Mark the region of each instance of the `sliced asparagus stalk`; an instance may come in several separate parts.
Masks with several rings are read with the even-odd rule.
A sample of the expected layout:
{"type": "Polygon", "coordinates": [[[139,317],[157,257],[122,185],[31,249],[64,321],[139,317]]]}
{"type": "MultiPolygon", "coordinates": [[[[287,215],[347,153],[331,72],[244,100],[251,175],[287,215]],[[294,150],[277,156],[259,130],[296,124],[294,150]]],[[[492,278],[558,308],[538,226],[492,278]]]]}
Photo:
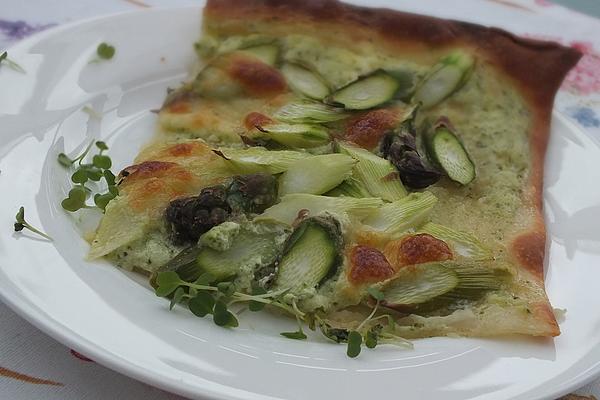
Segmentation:
{"type": "Polygon", "coordinates": [[[379,197],[387,201],[394,201],[402,198],[406,196],[407,192],[399,178],[397,171],[390,161],[377,156],[369,151],[344,142],[338,142],[338,148],[341,153],[346,154],[357,160],[357,164],[354,166],[353,175],[363,184],[373,197],[379,197]]]}
{"type": "Polygon", "coordinates": [[[199,271],[196,264],[196,260],[203,247],[194,245],[183,250],[158,270],[157,272],[172,271],[176,272],[182,280],[190,282],[196,280],[199,276],[199,271]]]}
{"type": "Polygon", "coordinates": [[[330,191],[325,194],[328,196],[337,197],[341,196],[345,196],[359,198],[364,198],[372,196],[363,183],[354,177],[350,176],[339,185],[330,191]]]}
{"type": "Polygon", "coordinates": [[[445,300],[475,299],[481,296],[484,292],[494,290],[499,290],[510,275],[508,271],[500,268],[492,268],[484,264],[466,264],[448,263],[444,265],[452,269],[457,275],[459,279],[459,285],[452,291],[441,296],[445,300]]]}
{"type": "Polygon", "coordinates": [[[245,149],[228,149],[222,148],[214,152],[223,157],[231,166],[234,171],[241,174],[261,173],[277,174],[283,172],[288,169],[291,164],[298,160],[311,157],[310,153],[288,150],[270,151],[262,147],[252,147],[245,149]]]}
{"type": "Polygon", "coordinates": [[[281,71],[286,79],[288,84],[292,89],[300,94],[312,99],[321,100],[327,96],[330,92],[329,88],[323,78],[316,73],[296,63],[286,62],[281,66],[281,71]]]}
{"type": "Polygon", "coordinates": [[[288,123],[317,123],[315,124],[333,122],[346,118],[350,115],[342,110],[344,109],[332,107],[321,103],[310,101],[302,101],[287,104],[278,110],[273,116],[276,120],[288,123]]]}
{"type": "Polygon", "coordinates": [[[448,176],[452,180],[464,185],[468,184],[475,179],[476,175],[475,167],[473,163],[461,142],[453,132],[453,130],[447,119],[440,118],[433,128],[433,132],[428,137],[427,144],[427,148],[431,158],[448,176]]]}
{"type": "Polygon", "coordinates": [[[383,288],[385,306],[402,310],[434,301],[439,302],[434,304],[440,305],[447,301],[464,300],[475,300],[487,291],[500,289],[507,275],[506,271],[490,268],[480,265],[461,265],[454,263],[430,263],[406,267],[400,270],[397,275],[385,284],[383,288]]]}
{"type": "Polygon", "coordinates": [[[198,277],[203,273],[209,273],[218,281],[227,280],[236,276],[245,265],[252,265],[258,267],[269,265],[276,262],[282,247],[277,246],[272,233],[258,234],[249,230],[243,230],[237,235],[228,249],[223,251],[219,251],[208,247],[204,247],[197,257],[197,264],[198,277]]]}
{"type": "Polygon", "coordinates": [[[407,69],[386,69],[386,72],[394,78],[399,83],[399,87],[395,94],[394,98],[404,101],[408,101],[413,95],[415,91],[417,84],[417,77],[414,71],[407,69]]]}
{"type": "Polygon", "coordinates": [[[420,264],[403,268],[383,290],[384,296],[384,304],[388,307],[407,306],[424,303],[453,290],[457,288],[459,284],[459,279],[457,274],[453,270],[444,267],[440,264],[420,264]]]}
{"type": "Polygon", "coordinates": [[[248,54],[255,57],[259,59],[263,62],[269,65],[274,66],[277,62],[279,55],[279,48],[276,44],[270,43],[272,44],[264,44],[245,48],[238,50],[241,54],[242,53],[248,54]]]}
{"type": "Polygon", "coordinates": [[[239,85],[229,77],[225,70],[216,65],[209,64],[200,71],[192,84],[194,93],[195,93],[203,97],[209,97],[223,99],[227,99],[240,94],[241,90],[239,85]]]}
{"type": "Polygon", "coordinates": [[[256,136],[272,140],[287,147],[296,148],[311,148],[320,146],[328,143],[330,139],[327,129],[319,125],[305,124],[292,124],[276,123],[258,127],[260,134],[256,136]]]}
{"type": "Polygon", "coordinates": [[[383,70],[378,70],[351,83],[346,86],[339,89],[324,100],[325,102],[334,106],[341,107],[350,110],[362,110],[376,107],[393,99],[395,94],[399,87],[399,82],[383,70]]]}
{"type": "Polygon", "coordinates": [[[352,157],[341,154],[325,154],[299,160],[290,165],[286,172],[283,173],[279,181],[279,192],[280,196],[292,193],[298,193],[321,194],[330,190],[337,186],[343,181],[350,176],[352,169],[356,162],[352,157]]]}
{"type": "Polygon", "coordinates": [[[335,215],[343,215],[347,214],[359,219],[364,218],[382,205],[383,201],[378,198],[331,197],[306,194],[290,194],[282,197],[281,202],[269,208],[262,214],[255,218],[258,220],[275,220],[290,225],[297,219],[299,212],[312,216],[316,216],[321,214],[325,211],[335,215]]]}
{"type": "Polygon", "coordinates": [[[418,228],[426,222],[437,200],[435,196],[429,192],[423,192],[419,193],[412,193],[401,199],[383,206],[375,211],[362,222],[376,231],[383,232],[393,236],[404,232],[409,229],[414,229],[418,228]]]}
{"type": "Polygon", "coordinates": [[[475,63],[474,57],[462,51],[455,51],[438,62],[424,79],[418,87],[413,97],[413,102],[420,102],[424,108],[432,107],[439,103],[451,95],[461,87],[466,81],[475,63]]]}
{"type": "Polygon", "coordinates": [[[306,288],[314,288],[335,274],[342,260],[341,251],[343,244],[340,226],[336,220],[330,217],[313,217],[305,220],[297,227],[288,240],[281,260],[278,265],[278,271],[273,290],[289,289],[289,293],[297,294],[306,288]]]}
{"type": "Polygon", "coordinates": [[[485,247],[477,238],[470,234],[452,229],[448,227],[430,222],[420,228],[419,233],[427,233],[449,244],[456,255],[475,261],[493,260],[494,256],[490,249],[485,247]]]}

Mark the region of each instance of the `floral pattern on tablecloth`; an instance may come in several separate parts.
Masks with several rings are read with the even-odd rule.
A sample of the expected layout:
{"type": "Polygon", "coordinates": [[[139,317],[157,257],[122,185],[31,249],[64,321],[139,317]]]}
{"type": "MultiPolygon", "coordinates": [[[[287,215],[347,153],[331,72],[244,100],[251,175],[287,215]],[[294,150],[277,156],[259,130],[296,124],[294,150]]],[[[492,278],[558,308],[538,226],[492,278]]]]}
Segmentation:
{"type": "MultiPolygon", "coordinates": [[[[88,400],[101,399],[154,400],[177,399],[181,397],[159,390],[116,373],[97,364],[92,360],[74,350],[66,348],[28,324],[0,302],[0,398],[15,400],[43,399],[52,400],[84,399],[88,400]]],[[[595,42],[590,41],[590,36],[578,38],[576,33],[570,37],[548,34],[516,32],[528,37],[555,41],[579,50],[584,54],[579,63],[568,75],[557,97],[556,108],[568,116],[593,137],[600,139],[600,21],[565,9],[547,0],[486,0],[504,7],[509,7],[550,17],[556,16],[556,9],[569,21],[584,19],[581,23],[594,24],[595,42]]],[[[18,7],[8,7],[9,0],[0,0],[0,10],[4,11],[0,22],[0,50],[19,40],[50,27],[73,20],[94,16],[101,13],[108,13],[155,6],[194,5],[194,0],[103,0],[101,8],[95,0],[70,0],[52,12],[39,12],[32,14],[14,15],[12,19],[3,16],[18,7]]],[[[595,400],[594,394],[600,397],[600,380],[577,391],[581,395],[573,394],[566,396],[560,400],[595,400]]],[[[44,0],[36,0],[40,8],[33,7],[29,10],[44,10],[44,0]]],[[[17,0],[12,0],[14,6],[17,0]]]]}

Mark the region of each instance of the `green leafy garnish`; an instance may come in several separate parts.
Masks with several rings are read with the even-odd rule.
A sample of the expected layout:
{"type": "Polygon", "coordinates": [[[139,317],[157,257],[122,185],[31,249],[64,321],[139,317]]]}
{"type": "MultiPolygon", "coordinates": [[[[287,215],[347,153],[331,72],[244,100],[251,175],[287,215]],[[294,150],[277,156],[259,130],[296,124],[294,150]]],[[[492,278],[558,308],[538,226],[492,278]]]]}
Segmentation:
{"type": "Polygon", "coordinates": [[[25,211],[23,206],[21,206],[15,218],[14,229],[15,232],[19,232],[23,230],[23,229],[27,229],[34,233],[35,233],[51,241],[53,240],[50,236],[34,227],[28,223],[25,219],[25,211]]]}
{"type": "Polygon", "coordinates": [[[232,296],[234,292],[235,294],[235,286],[230,282],[219,282],[217,285],[217,289],[222,293],[227,296],[232,296]]]}
{"type": "Polygon", "coordinates": [[[185,294],[185,290],[182,287],[178,287],[173,294],[173,296],[171,300],[169,308],[172,310],[175,305],[180,302],[185,294]]]}
{"type": "Polygon", "coordinates": [[[115,47],[105,42],[102,42],[97,46],[96,51],[96,57],[89,62],[91,64],[100,62],[104,60],[109,60],[113,58],[116,52],[115,47]]]}
{"type": "Polygon", "coordinates": [[[369,348],[371,349],[376,347],[378,342],[377,335],[374,331],[375,330],[369,330],[366,334],[365,341],[365,345],[369,348]]]}
{"type": "Polygon", "coordinates": [[[359,355],[361,351],[361,347],[363,339],[362,335],[356,331],[350,331],[348,335],[347,348],[347,353],[348,357],[354,358],[359,355]]]}
{"type": "Polygon", "coordinates": [[[229,309],[229,305],[239,302],[248,302],[270,304],[283,309],[294,314],[303,315],[300,311],[285,303],[282,298],[286,291],[279,291],[254,295],[238,292],[233,282],[221,282],[213,286],[209,286],[215,279],[209,274],[203,274],[194,283],[183,281],[175,271],[165,271],[157,274],[155,280],[156,285],[155,292],[158,297],[167,297],[172,295],[170,308],[183,300],[188,299],[188,307],[193,314],[199,317],[204,317],[209,314],[213,314],[213,321],[216,325],[224,327],[235,327],[239,325],[237,318],[229,309]],[[185,288],[189,290],[185,295],[185,288]]]}
{"type": "Polygon", "coordinates": [[[210,293],[206,292],[199,292],[196,296],[191,298],[188,303],[188,307],[193,314],[199,317],[203,317],[211,313],[212,315],[215,304],[214,297],[210,293]]]}
{"type": "Polygon", "coordinates": [[[94,110],[92,107],[85,105],[87,106],[82,107],[81,111],[96,119],[101,119],[102,117],[102,115],[94,110]]]}
{"type": "Polygon", "coordinates": [[[103,42],[98,45],[96,52],[99,60],[108,60],[112,59],[116,52],[115,47],[107,43],[103,42]]]}
{"type": "Polygon", "coordinates": [[[221,300],[220,300],[215,303],[213,311],[213,320],[216,325],[224,327],[237,327],[239,324],[237,319],[234,314],[230,312],[227,308],[227,304],[221,300]]]}
{"type": "Polygon", "coordinates": [[[302,340],[308,338],[303,331],[302,326],[302,320],[303,314],[298,308],[295,299],[292,299],[292,307],[295,312],[295,315],[298,326],[298,330],[294,332],[282,332],[279,334],[289,339],[302,340]]]}
{"type": "MultiPolygon", "coordinates": [[[[248,306],[249,310],[255,312],[260,311],[265,308],[265,303],[258,302],[258,301],[253,300],[249,302],[248,306]]],[[[252,290],[252,295],[263,295],[267,293],[267,291],[263,288],[259,286],[255,286],[252,290]]]]}
{"type": "Polygon", "coordinates": [[[165,297],[169,295],[175,291],[180,285],[181,281],[179,277],[176,272],[172,271],[167,271],[157,275],[156,282],[158,286],[156,289],[156,295],[160,297],[165,297]]]}
{"type": "Polygon", "coordinates": [[[292,339],[299,340],[303,340],[307,338],[306,334],[301,330],[293,332],[282,332],[279,334],[287,338],[292,339]]]}
{"type": "Polygon", "coordinates": [[[0,64],[4,63],[10,68],[18,72],[22,73],[26,73],[25,69],[19,65],[19,64],[12,60],[8,58],[8,54],[5,50],[0,56],[0,64]]]}
{"type": "Polygon", "coordinates": [[[252,311],[262,310],[266,305],[274,306],[294,316],[299,328],[295,331],[279,333],[284,337],[295,340],[303,340],[308,338],[302,327],[305,323],[312,331],[319,329],[324,336],[338,343],[347,343],[347,356],[356,357],[360,354],[363,343],[367,348],[373,349],[380,343],[411,344],[395,334],[395,323],[389,314],[375,316],[383,299],[383,293],[374,287],[367,289],[368,293],[377,301],[368,317],[355,328],[351,330],[333,327],[320,316],[321,310],[309,313],[301,311],[297,304],[297,297],[287,289],[269,291],[255,283],[252,287],[251,294],[237,291],[235,282],[227,281],[216,283],[214,278],[208,274],[203,274],[194,282],[185,281],[174,271],[159,272],[153,280],[157,297],[170,297],[170,308],[180,302],[187,301],[187,306],[192,313],[199,317],[205,317],[211,315],[215,324],[222,327],[237,327],[239,323],[235,314],[230,308],[233,304],[246,303],[248,308],[252,311]],[[388,318],[385,326],[375,321],[388,318]]]}
{"type": "Polygon", "coordinates": [[[109,202],[118,195],[118,188],[116,184],[116,176],[109,170],[112,166],[112,161],[109,156],[102,153],[109,149],[105,142],[101,141],[92,141],[84,150],[80,155],[72,159],[62,152],[58,156],[58,162],[65,167],[70,168],[76,165],[76,169],[71,176],[71,180],[76,186],[71,189],[67,197],[61,202],[62,208],[70,212],[75,212],[84,208],[92,208],[96,207],[104,211],[109,202]],[[107,186],[107,193],[95,193],[93,197],[94,206],[87,204],[87,198],[93,193],[92,188],[85,185],[90,182],[100,182],[103,178],[107,186]],[[94,145],[100,151],[92,157],[92,164],[83,163],[86,157],[94,145]]]}
{"type": "Polygon", "coordinates": [[[70,167],[71,166],[77,162],[81,165],[82,160],[84,159],[92,147],[94,143],[93,141],[88,144],[88,145],[81,154],[77,157],[73,159],[69,158],[65,153],[60,153],[58,156],[58,162],[62,165],[66,167],[70,167]]]}

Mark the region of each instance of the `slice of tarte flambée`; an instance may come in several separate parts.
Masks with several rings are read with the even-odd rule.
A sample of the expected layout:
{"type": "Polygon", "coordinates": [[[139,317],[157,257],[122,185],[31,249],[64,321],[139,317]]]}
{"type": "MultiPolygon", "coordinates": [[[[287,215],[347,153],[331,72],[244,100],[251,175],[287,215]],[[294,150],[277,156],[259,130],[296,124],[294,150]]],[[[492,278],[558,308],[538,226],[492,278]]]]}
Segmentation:
{"type": "Polygon", "coordinates": [[[580,58],[578,51],[555,44],[520,38],[499,29],[383,9],[362,8],[331,0],[209,0],[204,10],[203,35],[196,47],[201,67],[193,79],[169,94],[158,117],[162,132],[121,175],[121,194],[110,203],[92,244],[91,257],[107,256],[121,266],[152,272],[175,269],[194,278],[207,271],[221,280],[233,282],[239,292],[248,292],[257,285],[266,291],[287,291],[294,306],[341,331],[356,329],[377,303],[378,313],[393,316],[396,334],[405,337],[457,335],[484,336],[516,333],[539,336],[557,336],[560,331],[544,289],[545,228],[542,213],[542,176],[554,97],[565,74],[580,58]]]}

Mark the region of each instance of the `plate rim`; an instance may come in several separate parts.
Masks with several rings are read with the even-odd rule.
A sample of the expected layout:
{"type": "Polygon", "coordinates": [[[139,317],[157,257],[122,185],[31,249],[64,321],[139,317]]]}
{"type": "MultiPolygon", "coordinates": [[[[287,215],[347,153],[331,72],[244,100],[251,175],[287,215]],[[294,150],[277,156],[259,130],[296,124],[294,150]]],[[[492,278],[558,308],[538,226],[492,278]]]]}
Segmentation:
{"type": "MultiPolygon", "coordinates": [[[[250,392],[244,389],[237,389],[212,381],[218,388],[211,388],[203,387],[199,392],[190,382],[175,381],[166,375],[138,365],[119,355],[110,351],[80,335],[67,326],[50,317],[40,309],[30,304],[26,297],[9,287],[8,290],[0,290],[0,301],[7,306],[20,317],[61,344],[88,356],[99,364],[125,376],[175,394],[187,397],[218,400],[263,399],[281,399],[276,397],[250,392]],[[231,390],[242,393],[246,395],[232,395],[231,390]]],[[[128,10],[104,14],[58,25],[32,35],[11,45],[6,51],[20,52],[43,39],[70,30],[79,26],[115,18],[126,17],[130,15],[146,13],[167,13],[184,10],[190,10],[202,11],[203,4],[190,6],[186,5],[128,10]]],[[[533,396],[529,400],[553,400],[570,393],[586,385],[600,376],[600,362],[567,383],[559,385],[553,394],[533,396]]],[[[556,118],[571,130],[581,132],[600,146],[600,141],[588,134],[564,114],[553,108],[551,117],[556,118]]]]}

